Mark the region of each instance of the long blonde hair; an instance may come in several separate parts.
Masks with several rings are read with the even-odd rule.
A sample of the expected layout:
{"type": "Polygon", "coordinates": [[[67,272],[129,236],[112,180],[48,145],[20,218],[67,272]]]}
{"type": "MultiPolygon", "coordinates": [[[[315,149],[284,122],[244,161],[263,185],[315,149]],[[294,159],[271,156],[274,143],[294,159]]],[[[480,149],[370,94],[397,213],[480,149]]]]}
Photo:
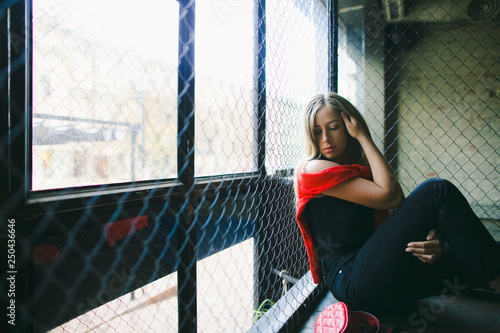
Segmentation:
{"type": "MultiPolygon", "coordinates": [[[[332,109],[343,113],[357,120],[358,124],[362,126],[369,135],[370,135],[369,129],[364,119],[355,106],[343,97],[334,92],[330,92],[326,94],[320,94],[313,97],[308,104],[305,111],[303,121],[306,141],[305,146],[306,154],[305,159],[307,160],[316,159],[322,156],[316,142],[316,138],[314,134],[314,120],[318,111],[325,106],[332,108],[332,109]]],[[[368,162],[361,146],[358,141],[349,135],[347,148],[349,160],[350,163],[368,166],[368,162]]]]}

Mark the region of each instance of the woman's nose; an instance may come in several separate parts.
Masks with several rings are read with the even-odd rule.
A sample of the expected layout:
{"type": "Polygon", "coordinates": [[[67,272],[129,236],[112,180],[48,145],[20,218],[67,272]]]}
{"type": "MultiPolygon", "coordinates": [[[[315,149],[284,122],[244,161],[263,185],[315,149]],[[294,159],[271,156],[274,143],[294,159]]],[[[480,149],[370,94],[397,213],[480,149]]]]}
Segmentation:
{"type": "Polygon", "coordinates": [[[322,137],[322,141],[326,143],[328,140],[328,138],[325,132],[324,134],[323,132],[322,137]]]}

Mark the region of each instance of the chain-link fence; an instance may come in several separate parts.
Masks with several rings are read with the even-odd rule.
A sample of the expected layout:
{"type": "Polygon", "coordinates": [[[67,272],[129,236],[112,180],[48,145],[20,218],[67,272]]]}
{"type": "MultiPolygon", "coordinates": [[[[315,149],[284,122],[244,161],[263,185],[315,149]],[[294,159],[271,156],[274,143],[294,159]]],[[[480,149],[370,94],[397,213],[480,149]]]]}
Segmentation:
{"type": "Polygon", "coordinates": [[[1,144],[3,252],[8,258],[2,300],[7,301],[7,323],[13,331],[94,332],[245,332],[262,313],[263,306],[277,302],[308,270],[307,258],[295,217],[293,170],[303,154],[301,116],[308,99],[320,91],[337,90],[359,108],[367,120],[376,141],[396,171],[407,193],[428,177],[448,178],[458,186],[496,239],[500,241],[500,80],[500,4],[489,0],[431,1],[383,0],[379,2],[348,0],[333,2],[320,0],[252,1],[248,0],[166,1],[35,0],[31,2],[10,1],[1,6],[2,60],[2,133],[1,144]]]}
{"type": "Polygon", "coordinates": [[[500,5],[497,1],[400,1],[384,0],[380,9],[376,6],[358,6],[352,1],[341,2],[339,12],[340,28],[343,32],[340,39],[339,92],[349,97],[365,114],[374,132],[379,139],[404,188],[409,191],[427,178],[438,177],[451,180],[465,194],[479,217],[483,219],[497,239],[500,237],[498,228],[500,195],[499,182],[500,110],[499,98],[500,38],[498,21],[500,5]]]}

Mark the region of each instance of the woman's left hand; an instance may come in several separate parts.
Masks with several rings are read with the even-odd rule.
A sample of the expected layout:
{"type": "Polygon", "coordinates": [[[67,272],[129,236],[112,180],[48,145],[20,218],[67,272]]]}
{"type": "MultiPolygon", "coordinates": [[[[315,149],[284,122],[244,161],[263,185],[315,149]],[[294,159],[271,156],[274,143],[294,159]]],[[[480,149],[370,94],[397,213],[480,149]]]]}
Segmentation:
{"type": "Polygon", "coordinates": [[[420,260],[425,263],[433,263],[437,261],[441,256],[444,248],[444,242],[441,236],[436,229],[432,229],[429,233],[426,241],[418,242],[411,242],[407,245],[406,252],[412,253],[420,260]]]}

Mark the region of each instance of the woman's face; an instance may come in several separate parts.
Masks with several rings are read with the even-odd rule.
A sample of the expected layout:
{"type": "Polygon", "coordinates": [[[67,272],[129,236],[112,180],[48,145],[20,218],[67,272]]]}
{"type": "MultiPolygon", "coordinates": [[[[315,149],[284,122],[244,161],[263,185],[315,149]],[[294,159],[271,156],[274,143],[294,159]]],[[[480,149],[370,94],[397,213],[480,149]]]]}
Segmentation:
{"type": "Polygon", "coordinates": [[[317,146],[324,157],[339,164],[349,164],[348,154],[346,148],[348,144],[348,140],[349,136],[342,118],[339,112],[327,106],[323,106],[316,114],[314,121],[314,127],[313,131],[317,146]]]}

